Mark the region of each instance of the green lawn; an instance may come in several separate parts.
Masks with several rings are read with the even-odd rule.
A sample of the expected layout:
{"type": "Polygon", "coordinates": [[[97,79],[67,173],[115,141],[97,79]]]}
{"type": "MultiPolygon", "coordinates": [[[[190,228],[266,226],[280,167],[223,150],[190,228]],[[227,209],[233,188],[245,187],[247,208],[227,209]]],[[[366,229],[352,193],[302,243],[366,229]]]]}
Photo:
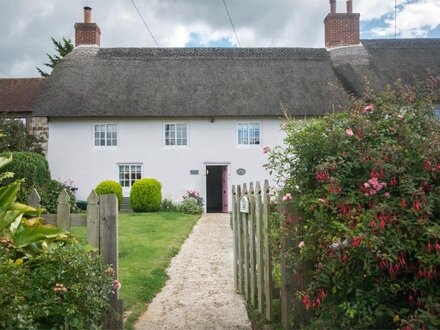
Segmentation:
{"type": "MultiPolygon", "coordinates": [[[[165,271],[171,259],[179,250],[181,245],[191,231],[200,216],[168,212],[157,212],[159,213],[126,214],[122,213],[119,217],[119,275],[122,286],[120,295],[124,302],[124,310],[131,312],[124,326],[129,329],[133,327],[133,323],[146,308],[146,303],[151,301],[164,285],[168,278],[165,271]]],[[[86,235],[84,227],[74,227],[71,232],[83,241],[86,235]]]]}

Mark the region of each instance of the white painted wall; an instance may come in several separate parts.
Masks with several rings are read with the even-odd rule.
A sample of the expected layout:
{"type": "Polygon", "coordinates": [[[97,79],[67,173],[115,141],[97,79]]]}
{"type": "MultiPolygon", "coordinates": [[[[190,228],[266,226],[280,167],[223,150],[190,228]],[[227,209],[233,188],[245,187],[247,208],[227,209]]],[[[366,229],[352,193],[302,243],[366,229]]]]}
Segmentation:
{"type": "MultiPolygon", "coordinates": [[[[265,145],[270,147],[281,144],[284,134],[281,130],[281,123],[280,119],[216,118],[212,124],[209,119],[183,119],[173,120],[164,118],[156,119],[49,119],[49,130],[48,157],[52,178],[61,180],[72,179],[78,188],[77,199],[86,199],[91,190],[103,180],[118,180],[119,169],[118,163],[142,163],[142,178],[155,178],[162,183],[162,196],[180,202],[186,189],[192,188],[200,191],[202,197],[206,200],[206,186],[205,165],[224,164],[229,166],[229,192],[232,184],[269,179],[269,173],[261,166],[267,162],[267,156],[262,150],[265,145]],[[188,122],[188,146],[180,147],[169,147],[164,144],[164,126],[165,122],[188,122]],[[118,147],[95,147],[93,137],[93,125],[98,123],[116,123],[118,127],[118,147]],[[261,146],[239,146],[237,142],[237,122],[261,122],[261,146]],[[238,168],[245,168],[246,174],[242,176],[236,174],[238,168]],[[198,170],[200,175],[190,175],[190,170],[198,170]]],[[[231,197],[229,193],[229,206],[231,197]]]]}

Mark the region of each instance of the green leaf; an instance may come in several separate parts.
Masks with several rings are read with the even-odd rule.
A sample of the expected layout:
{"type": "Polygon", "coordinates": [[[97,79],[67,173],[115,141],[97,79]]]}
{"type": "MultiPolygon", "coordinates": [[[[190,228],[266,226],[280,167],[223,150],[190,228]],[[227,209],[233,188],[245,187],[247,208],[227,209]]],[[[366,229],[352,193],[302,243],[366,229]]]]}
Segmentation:
{"type": "Polygon", "coordinates": [[[10,154],[9,158],[4,157],[0,157],[0,168],[2,168],[8,164],[12,161],[12,154],[10,154]]]}
{"type": "Polygon", "coordinates": [[[22,212],[15,210],[11,211],[9,211],[1,213],[0,216],[0,230],[1,230],[7,227],[17,219],[20,218],[19,220],[21,221],[22,213],[22,212]]]}
{"type": "Polygon", "coordinates": [[[18,180],[13,183],[6,186],[0,188],[0,212],[5,211],[9,209],[11,203],[15,202],[18,191],[19,191],[22,180],[18,180]]]}
{"type": "Polygon", "coordinates": [[[24,204],[18,203],[12,203],[9,208],[9,210],[16,210],[31,216],[38,216],[45,211],[44,210],[43,208],[36,209],[30,206],[24,204]]]}
{"type": "Polygon", "coordinates": [[[59,228],[53,227],[28,227],[21,231],[16,233],[13,238],[14,240],[14,246],[17,248],[21,248],[39,240],[48,238],[65,237],[67,232],[59,228]]]}

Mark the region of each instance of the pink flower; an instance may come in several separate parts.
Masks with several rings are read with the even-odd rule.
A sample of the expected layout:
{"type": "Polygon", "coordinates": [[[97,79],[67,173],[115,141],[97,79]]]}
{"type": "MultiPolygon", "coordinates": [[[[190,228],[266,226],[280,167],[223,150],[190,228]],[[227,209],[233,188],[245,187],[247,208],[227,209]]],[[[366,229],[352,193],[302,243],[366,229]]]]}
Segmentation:
{"type": "Polygon", "coordinates": [[[283,201],[288,201],[292,199],[292,197],[290,193],[286,193],[282,198],[283,201]]]}
{"type": "Polygon", "coordinates": [[[117,290],[119,290],[121,288],[121,284],[116,278],[113,283],[114,288],[117,290]]]}
{"type": "Polygon", "coordinates": [[[364,107],[363,111],[364,113],[368,113],[374,110],[374,106],[373,104],[369,104],[365,107],[364,107]]]}
{"type": "Polygon", "coordinates": [[[263,147],[263,153],[265,154],[269,152],[270,150],[271,149],[267,146],[263,147]]]}
{"type": "Polygon", "coordinates": [[[404,116],[400,114],[397,116],[400,120],[403,120],[404,118],[404,116]]]}
{"type": "Polygon", "coordinates": [[[326,200],[323,198],[319,198],[318,201],[322,203],[326,203],[326,200]]]}
{"type": "Polygon", "coordinates": [[[301,241],[298,245],[299,248],[301,248],[305,246],[305,245],[304,241],[301,241]]]}
{"type": "Polygon", "coordinates": [[[390,198],[390,193],[388,192],[387,191],[384,195],[385,198],[390,198]]]}
{"type": "Polygon", "coordinates": [[[353,136],[354,134],[351,128],[350,128],[346,130],[346,134],[349,136],[353,136]]]}

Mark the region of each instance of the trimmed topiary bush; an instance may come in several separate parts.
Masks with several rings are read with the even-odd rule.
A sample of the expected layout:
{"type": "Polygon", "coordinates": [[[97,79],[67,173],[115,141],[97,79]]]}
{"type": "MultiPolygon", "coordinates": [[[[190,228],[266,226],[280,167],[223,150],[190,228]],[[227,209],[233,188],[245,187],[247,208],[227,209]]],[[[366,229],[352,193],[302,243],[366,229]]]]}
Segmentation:
{"type": "Polygon", "coordinates": [[[161,186],[160,182],[154,179],[150,178],[145,178],[136,181],[133,185],[131,190],[130,197],[131,208],[132,208],[134,212],[152,212],[160,210],[162,201],[161,186]]]}
{"type": "Polygon", "coordinates": [[[122,193],[122,188],[120,184],[118,182],[110,180],[108,180],[100,183],[95,189],[95,190],[98,195],[109,194],[114,194],[117,196],[118,202],[118,208],[120,209],[122,202],[123,198],[122,193]]]}

